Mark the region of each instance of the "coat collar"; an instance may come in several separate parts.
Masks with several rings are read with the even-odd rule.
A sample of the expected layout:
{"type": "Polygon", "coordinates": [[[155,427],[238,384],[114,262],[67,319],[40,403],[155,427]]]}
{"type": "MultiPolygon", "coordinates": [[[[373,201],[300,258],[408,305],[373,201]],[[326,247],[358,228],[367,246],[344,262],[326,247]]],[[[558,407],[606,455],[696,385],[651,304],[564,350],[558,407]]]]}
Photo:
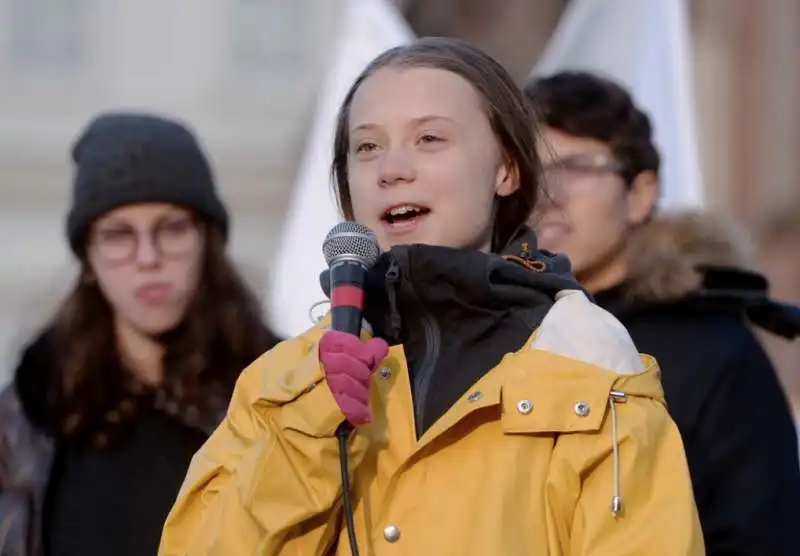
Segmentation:
{"type": "MultiPolygon", "coordinates": [[[[564,256],[538,250],[536,236],[532,230],[524,228],[499,255],[471,250],[419,244],[397,246],[384,253],[368,274],[366,288],[367,294],[365,316],[377,334],[395,344],[404,342],[412,330],[418,327],[415,308],[423,306],[442,321],[455,324],[482,320],[511,310],[531,313],[528,317],[530,330],[536,327],[557,293],[564,289],[582,289],[572,275],[569,260],[564,256]]],[[[320,275],[320,282],[325,295],[330,297],[330,278],[327,270],[320,275]]]]}

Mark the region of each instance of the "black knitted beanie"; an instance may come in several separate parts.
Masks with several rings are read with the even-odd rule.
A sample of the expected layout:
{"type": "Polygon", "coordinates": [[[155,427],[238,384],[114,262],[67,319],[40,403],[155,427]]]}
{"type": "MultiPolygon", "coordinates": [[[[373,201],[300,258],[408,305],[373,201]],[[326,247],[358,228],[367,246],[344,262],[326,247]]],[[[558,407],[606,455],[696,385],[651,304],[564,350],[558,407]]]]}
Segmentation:
{"type": "Polygon", "coordinates": [[[72,153],[75,169],[71,207],[67,218],[66,231],[71,248],[76,255],[82,252],[89,227],[94,220],[113,209],[130,204],[163,202],[179,205],[194,210],[202,217],[219,226],[225,239],[228,232],[228,216],[226,208],[217,193],[211,168],[194,135],[188,128],[180,123],[158,116],[139,113],[105,113],[93,118],[73,145],[72,153]]]}

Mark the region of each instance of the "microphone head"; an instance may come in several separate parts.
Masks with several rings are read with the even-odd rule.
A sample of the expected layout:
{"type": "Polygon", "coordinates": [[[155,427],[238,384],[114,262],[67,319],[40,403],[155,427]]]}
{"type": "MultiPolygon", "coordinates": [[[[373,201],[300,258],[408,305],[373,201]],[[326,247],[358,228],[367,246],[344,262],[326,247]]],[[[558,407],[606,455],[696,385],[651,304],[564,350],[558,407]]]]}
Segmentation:
{"type": "Polygon", "coordinates": [[[372,267],[376,262],[381,252],[376,236],[369,228],[354,222],[346,221],[338,224],[331,229],[324,240],[322,248],[325,259],[329,267],[338,262],[346,260],[356,262],[368,268],[372,267]]]}

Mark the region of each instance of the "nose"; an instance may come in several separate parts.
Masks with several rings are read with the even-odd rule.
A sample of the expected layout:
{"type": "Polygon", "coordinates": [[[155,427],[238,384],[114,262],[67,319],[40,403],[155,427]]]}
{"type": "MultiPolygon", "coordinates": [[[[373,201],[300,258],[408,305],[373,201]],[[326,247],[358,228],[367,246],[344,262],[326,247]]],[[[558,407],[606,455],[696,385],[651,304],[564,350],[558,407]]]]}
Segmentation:
{"type": "Polygon", "coordinates": [[[381,159],[379,165],[379,182],[381,186],[392,186],[402,182],[412,182],[415,178],[416,174],[412,162],[407,154],[401,149],[390,149],[381,159]]]}
{"type": "Polygon", "coordinates": [[[150,234],[141,234],[136,249],[135,258],[137,265],[144,268],[150,268],[157,267],[161,261],[161,255],[154,237],[150,234]]]}

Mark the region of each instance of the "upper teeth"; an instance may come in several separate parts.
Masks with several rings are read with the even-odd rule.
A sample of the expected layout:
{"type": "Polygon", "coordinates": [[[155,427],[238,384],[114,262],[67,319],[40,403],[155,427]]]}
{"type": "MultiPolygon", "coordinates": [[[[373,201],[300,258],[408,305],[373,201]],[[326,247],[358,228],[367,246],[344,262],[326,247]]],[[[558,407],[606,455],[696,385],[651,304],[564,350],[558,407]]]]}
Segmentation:
{"type": "Polygon", "coordinates": [[[407,205],[393,208],[388,211],[391,216],[395,216],[408,213],[409,212],[417,212],[421,209],[413,206],[407,205]]]}

